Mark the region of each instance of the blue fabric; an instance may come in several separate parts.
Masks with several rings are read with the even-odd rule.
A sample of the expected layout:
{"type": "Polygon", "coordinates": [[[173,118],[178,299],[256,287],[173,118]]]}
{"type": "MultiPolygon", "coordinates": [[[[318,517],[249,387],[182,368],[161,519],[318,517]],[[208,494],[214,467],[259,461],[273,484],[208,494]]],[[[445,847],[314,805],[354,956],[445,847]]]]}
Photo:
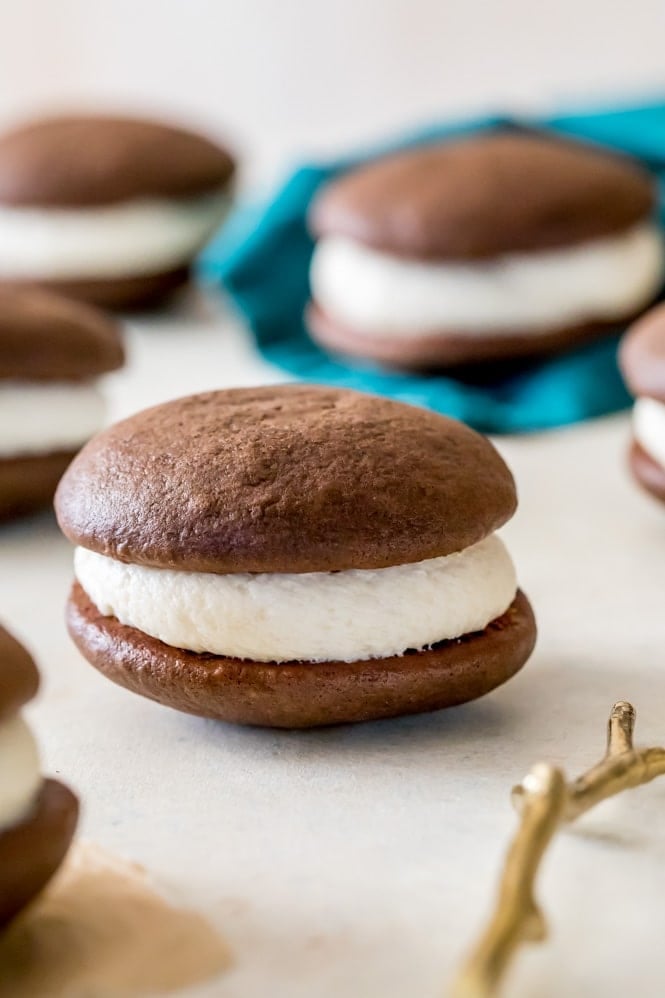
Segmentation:
{"type": "Polygon", "coordinates": [[[467,384],[443,375],[392,373],[374,365],[332,359],[310,340],[303,325],[303,310],[309,296],[308,272],[313,243],[306,230],[305,217],[310,200],[321,184],[368,157],[391,149],[422,144],[496,126],[542,128],[606,145],[638,156],[659,178],[661,189],[665,186],[665,102],[633,108],[568,114],[526,121],[488,118],[430,128],[393,143],[326,166],[307,166],[297,170],[265,207],[240,207],[200,261],[202,280],[222,282],[252,330],[263,357],[301,380],[356,388],[418,404],[458,418],[486,432],[507,433],[541,430],[585,420],[624,408],[630,400],[617,368],[616,353],[620,334],[531,366],[487,384],[467,384]]]}

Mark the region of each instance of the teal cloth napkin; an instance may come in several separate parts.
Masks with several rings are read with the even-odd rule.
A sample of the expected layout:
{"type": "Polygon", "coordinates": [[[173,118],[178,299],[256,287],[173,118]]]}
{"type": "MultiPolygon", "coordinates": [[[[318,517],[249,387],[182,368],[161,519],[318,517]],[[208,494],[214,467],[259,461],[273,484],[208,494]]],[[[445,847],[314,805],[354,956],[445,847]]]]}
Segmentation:
{"type": "Polygon", "coordinates": [[[372,365],[333,359],[310,340],[303,325],[303,310],[309,296],[308,273],[313,244],[305,225],[307,207],[320,185],[357,163],[391,149],[413,146],[498,126],[539,128],[595,142],[635,155],[657,175],[662,188],[665,183],[665,103],[654,103],[644,106],[614,110],[584,112],[520,121],[496,117],[434,127],[406,137],[398,142],[328,165],[306,166],[295,171],[267,205],[256,207],[240,206],[200,260],[199,271],[203,280],[221,282],[246,320],[264,357],[299,380],[349,387],[391,397],[454,416],[485,432],[511,433],[541,430],[597,417],[626,407],[630,401],[617,367],[616,356],[621,330],[608,339],[526,367],[487,383],[463,383],[444,374],[395,373],[372,365]]]}

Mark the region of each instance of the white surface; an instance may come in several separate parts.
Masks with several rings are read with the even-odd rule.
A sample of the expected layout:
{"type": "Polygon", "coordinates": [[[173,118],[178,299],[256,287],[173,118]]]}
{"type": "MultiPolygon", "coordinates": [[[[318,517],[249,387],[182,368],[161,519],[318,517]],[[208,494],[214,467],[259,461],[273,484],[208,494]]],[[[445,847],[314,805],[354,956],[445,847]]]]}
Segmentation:
{"type": "Polygon", "coordinates": [[[463,331],[503,332],[508,328],[527,332],[596,320],[613,320],[629,315],[654,298],[663,279],[663,237],[655,225],[644,223],[620,235],[546,252],[511,254],[471,263],[427,261],[397,257],[339,236],[324,237],[316,246],[311,266],[312,295],[328,315],[355,330],[372,336],[418,334],[453,329],[463,331]]]}
{"type": "Polygon", "coordinates": [[[477,109],[521,110],[566,101],[592,101],[599,96],[623,100],[664,90],[665,82],[662,41],[665,30],[665,4],[660,0],[583,0],[536,3],[532,0],[327,0],[141,0],[20,0],[0,0],[0,30],[7,41],[0,60],[0,124],[42,108],[97,107],[137,109],[195,123],[219,137],[232,139],[244,155],[243,175],[250,183],[271,179],[302,155],[339,153],[340,146],[362,144],[414,124],[477,109]]]}
{"type": "Polygon", "coordinates": [[[42,782],[36,741],[29,727],[19,714],[13,717],[0,722],[0,831],[22,820],[30,808],[42,782]]]}
{"type": "Polygon", "coordinates": [[[464,550],[448,556],[376,570],[358,570],[296,574],[224,574],[174,571],[124,563],[79,547],[75,553],[75,576],[102,613],[176,647],[258,661],[351,661],[392,656],[484,629],[490,622],[503,614],[514,600],[517,587],[514,568],[505,546],[495,534],[464,550]]]}
{"type": "Polygon", "coordinates": [[[186,200],[138,200],[96,208],[64,209],[40,209],[0,206],[0,274],[4,278],[44,278],[53,280],[128,277],[175,268],[191,260],[217,229],[228,207],[228,197],[224,194],[210,194],[186,200]]]}
{"type": "Polygon", "coordinates": [[[3,380],[0,384],[0,456],[6,457],[24,454],[45,454],[61,450],[72,450],[79,446],[103,426],[105,407],[104,397],[96,383],[10,382],[3,380]]]}
{"type": "Polygon", "coordinates": [[[657,462],[665,468],[665,403],[651,398],[644,397],[636,400],[633,412],[633,430],[635,438],[641,447],[657,462]]]}
{"type": "MultiPolygon", "coordinates": [[[[222,998],[438,998],[489,909],[501,857],[515,823],[508,790],[540,758],[562,764],[572,776],[595,762],[603,750],[606,719],[612,702],[625,697],[637,705],[639,743],[665,743],[665,679],[663,605],[665,586],[665,510],[637,491],[624,468],[630,418],[622,416],[571,430],[499,442],[519,482],[521,506],[505,535],[522,584],[536,608],[541,633],[535,656],[520,676],[478,703],[428,716],[306,733],[276,732],[229,727],[178,714],[114,687],[83,662],[66,636],[61,613],[72,576],[72,551],[47,516],[0,531],[0,615],[34,650],[43,672],[43,690],[29,714],[42,747],[46,769],[67,778],[84,798],[82,831],[105,847],[143,863],[180,898],[214,917],[234,951],[235,965],[227,977],[190,995],[222,998]]],[[[663,998],[662,940],[665,929],[665,779],[605,805],[559,839],[547,860],[539,889],[552,933],[546,945],[525,950],[507,993],[513,998],[626,998],[663,998]]],[[[252,356],[247,340],[233,323],[200,308],[194,317],[145,322],[131,334],[129,373],[114,376],[115,416],[178,393],[225,384],[245,384],[277,377],[252,356]]]]}

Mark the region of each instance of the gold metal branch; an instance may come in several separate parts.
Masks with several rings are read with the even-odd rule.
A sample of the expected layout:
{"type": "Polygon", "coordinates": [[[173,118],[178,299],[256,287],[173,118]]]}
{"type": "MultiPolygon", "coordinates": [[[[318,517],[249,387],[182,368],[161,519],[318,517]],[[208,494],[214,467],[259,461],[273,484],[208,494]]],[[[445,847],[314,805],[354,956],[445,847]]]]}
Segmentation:
{"type": "Polygon", "coordinates": [[[543,763],[534,766],[520,786],[513,788],[512,799],[520,815],[520,823],[507,854],[494,911],[481,937],[462,968],[451,990],[451,998],[489,998],[496,995],[514,953],[525,942],[537,942],[546,939],[547,927],[534,896],[535,882],[540,863],[558,827],[573,820],[606,798],[648,782],[665,773],[665,748],[651,748],[638,750],[633,747],[635,711],[631,704],[622,701],[615,704],[609,717],[606,752],[602,761],[571,783],[567,783],[561,770],[543,763]]]}
{"type": "Polygon", "coordinates": [[[633,747],[633,735],[635,724],[635,710],[631,704],[621,701],[614,705],[608,723],[607,751],[603,760],[569,786],[568,800],[565,812],[565,821],[571,821],[602,801],[623,791],[649,782],[661,775],[665,775],[665,748],[655,747],[640,750],[633,747]]]}
{"type": "Polygon", "coordinates": [[[566,789],[564,777],[559,769],[540,763],[533,767],[525,780],[526,792],[522,809],[520,827],[507,854],[495,910],[485,931],[464,966],[452,992],[453,998],[482,998],[493,995],[507,968],[514,951],[525,941],[542,941],[546,936],[547,930],[544,918],[534,898],[534,883],[541,859],[561,820],[566,803],[566,789]]]}

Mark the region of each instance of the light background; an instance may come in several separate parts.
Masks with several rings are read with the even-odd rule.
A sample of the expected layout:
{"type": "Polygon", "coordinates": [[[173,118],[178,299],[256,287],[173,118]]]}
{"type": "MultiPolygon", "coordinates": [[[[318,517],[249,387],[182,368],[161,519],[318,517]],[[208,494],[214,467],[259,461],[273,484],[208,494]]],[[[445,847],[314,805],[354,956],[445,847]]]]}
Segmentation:
{"type": "Polygon", "coordinates": [[[489,107],[514,109],[600,97],[624,99],[644,93],[665,92],[665,2],[655,0],[306,0],[0,0],[0,125],[39,108],[100,104],[152,111],[201,124],[214,133],[229,136],[245,154],[246,180],[268,180],[295,156],[334,149],[453,112],[489,107]]]}
{"type": "MultiPolygon", "coordinates": [[[[522,584],[537,609],[540,637],[536,654],[523,675],[478,704],[425,717],[304,734],[229,728],[170,712],[112,686],[84,664],[64,632],[62,609],[71,578],[71,550],[48,517],[5,528],[0,535],[0,615],[35,652],[43,673],[42,693],[27,711],[42,744],[45,770],[61,774],[83,798],[82,833],[111,851],[142,863],[178,900],[204,911],[227,937],[236,962],[228,976],[188,995],[225,998],[439,998],[486,911],[505,843],[514,826],[507,789],[543,755],[576,774],[598,758],[610,703],[625,696],[639,706],[639,742],[660,743],[665,736],[662,593],[665,589],[662,511],[636,489],[623,468],[630,426],[626,415],[558,433],[500,442],[520,485],[520,511],[506,533],[522,584]]],[[[303,153],[323,153],[451,112],[665,92],[664,0],[584,0],[476,2],[321,0],[160,0],[0,0],[0,125],[46,106],[103,104],[162,112],[228,134],[244,150],[248,183],[265,182],[303,153]]],[[[547,945],[525,952],[510,985],[511,998],[624,998],[663,998],[665,780],[608,804],[557,842],[540,890],[553,933],[547,945]]],[[[202,308],[134,323],[129,332],[130,367],[109,386],[114,419],[163,398],[220,384],[245,384],[277,377],[252,353],[249,338],[228,316],[202,308]]]]}

